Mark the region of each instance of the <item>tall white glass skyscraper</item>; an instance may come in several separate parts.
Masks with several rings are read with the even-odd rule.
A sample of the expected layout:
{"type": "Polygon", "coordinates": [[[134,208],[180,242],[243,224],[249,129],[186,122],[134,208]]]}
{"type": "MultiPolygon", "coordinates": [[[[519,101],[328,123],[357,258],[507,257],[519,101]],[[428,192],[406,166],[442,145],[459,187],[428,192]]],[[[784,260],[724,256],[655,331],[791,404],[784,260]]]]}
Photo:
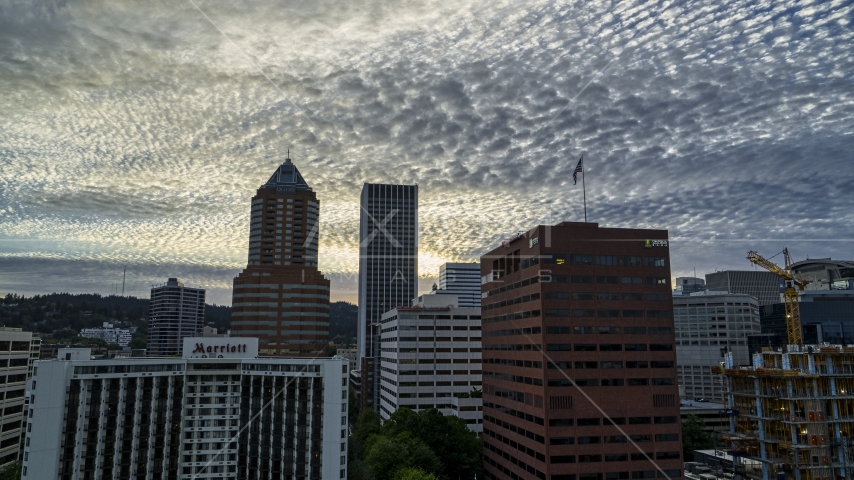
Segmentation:
{"type": "Polygon", "coordinates": [[[366,356],[373,356],[375,327],[380,322],[382,314],[399,306],[408,306],[413,298],[417,297],[418,280],[418,185],[366,184],[361,192],[360,211],[360,239],[359,292],[358,355],[360,359],[366,356]]]}

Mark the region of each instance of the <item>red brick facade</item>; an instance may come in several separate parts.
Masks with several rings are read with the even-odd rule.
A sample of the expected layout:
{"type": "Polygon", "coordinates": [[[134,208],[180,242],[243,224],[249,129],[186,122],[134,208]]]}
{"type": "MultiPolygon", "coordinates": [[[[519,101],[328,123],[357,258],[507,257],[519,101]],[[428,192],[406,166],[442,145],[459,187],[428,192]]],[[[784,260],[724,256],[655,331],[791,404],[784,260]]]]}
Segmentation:
{"type": "Polygon", "coordinates": [[[661,230],[599,228],[597,223],[564,223],[553,226],[541,226],[507,241],[481,258],[481,269],[486,281],[482,287],[484,436],[486,477],[491,479],[608,480],[644,478],[682,478],[682,467],[678,393],[667,231],[661,230]]]}

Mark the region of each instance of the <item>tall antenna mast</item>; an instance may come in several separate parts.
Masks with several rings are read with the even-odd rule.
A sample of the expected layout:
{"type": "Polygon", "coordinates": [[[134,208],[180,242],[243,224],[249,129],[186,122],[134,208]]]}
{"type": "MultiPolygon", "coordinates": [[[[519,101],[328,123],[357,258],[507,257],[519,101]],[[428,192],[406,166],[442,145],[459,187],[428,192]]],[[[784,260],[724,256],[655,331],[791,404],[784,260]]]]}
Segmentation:
{"type": "Polygon", "coordinates": [[[125,288],[126,270],[126,266],[125,264],[123,273],[122,292],[122,297],[124,297],[125,288]]]}

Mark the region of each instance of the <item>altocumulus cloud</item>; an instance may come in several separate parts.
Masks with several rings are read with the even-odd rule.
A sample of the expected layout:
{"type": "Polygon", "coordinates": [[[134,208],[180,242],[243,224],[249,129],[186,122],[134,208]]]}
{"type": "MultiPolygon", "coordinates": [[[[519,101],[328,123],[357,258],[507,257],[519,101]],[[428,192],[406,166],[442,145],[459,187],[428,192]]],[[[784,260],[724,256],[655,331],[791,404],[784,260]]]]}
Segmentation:
{"type": "Polygon", "coordinates": [[[320,268],[333,277],[334,297],[354,299],[357,262],[358,194],[363,182],[419,183],[421,195],[421,273],[431,277],[443,261],[473,260],[505,235],[540,223],[582,219],[580,189],[569,181],[578,156],[585,153],[590,218],[604,225],[667,228],[672,232],[674,274],[747,267],[742,255],[749,248],[772,254],[788,245],[797,256],[852,257],[854,116],[854,6],[849,2],[691,1],[677,2],[434,1],[194,2],[231,40],[227,39],[189,2],[0,2],[0,289],[19,292],[111,291],[124,263],[133,272],[129,292],[145,296],[148,285],[176,275],[209,288],[215,301],[228,302],[230,279],[245,263],[249,198],[291,148],[291,155],[322,201],[320,268]]]}

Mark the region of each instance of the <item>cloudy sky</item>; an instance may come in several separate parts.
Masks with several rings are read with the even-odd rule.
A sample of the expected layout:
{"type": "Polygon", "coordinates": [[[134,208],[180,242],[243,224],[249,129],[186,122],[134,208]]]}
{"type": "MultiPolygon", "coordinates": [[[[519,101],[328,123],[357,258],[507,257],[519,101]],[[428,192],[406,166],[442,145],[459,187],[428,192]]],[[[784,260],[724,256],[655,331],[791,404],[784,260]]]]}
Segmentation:
{"type": "Polygon", "coordinates": [[[249,199],[291,149],[291,156],[322,201],[320,267],[333,281],[333,299],[356,300],[358,196],[363,182],[420,184],[420,273],[433,278],[442,262],[473,260],[509,234],[540,224],[583,219],[581,188],[570,177],[580,154],[585,156],[589,219],[606,226],[667,228],[671,231],[673,275],[703,274],[718,269],[749,269],[746,250],[772,255],[788,245],[794,257],[854,258],[854,6],[851,2],[458,0],[248,1],[177,0],[83,1],[0,0],[0,293],[113,292],[127,264],[127,292],[146,297],[150,286],[171,276],[208,288],[210,301],[229,304],[231,279],[246,263],[249,199]]]}

